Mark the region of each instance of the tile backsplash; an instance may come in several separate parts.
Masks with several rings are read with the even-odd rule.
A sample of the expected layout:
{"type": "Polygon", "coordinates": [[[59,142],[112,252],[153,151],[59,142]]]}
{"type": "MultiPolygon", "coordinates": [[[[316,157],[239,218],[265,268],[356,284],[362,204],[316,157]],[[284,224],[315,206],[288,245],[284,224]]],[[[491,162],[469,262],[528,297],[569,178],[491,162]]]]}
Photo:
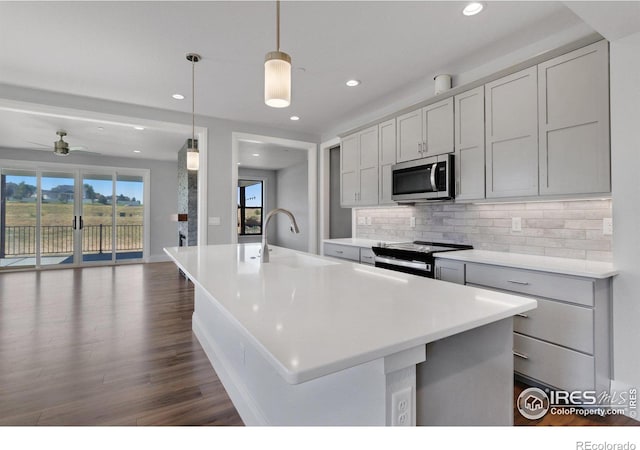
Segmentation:
{"type": "Polygon", "coordinates": [[[603,219],[612,217],[610,199],[598,200],[480,204],[429,203],[421,205],[358,209],[356,213],[357,220],[356,237],[361,238],[396,240],[417,240],[449,242],[470,244],[479,249],[602,261],[612,261],[611,236],[603,234],[603,219]],[[512,218],[521,218],[521,231],[512,231],[512,218]],[[415,227],[411,227],[411,217],[415,217],[415,227]]]}

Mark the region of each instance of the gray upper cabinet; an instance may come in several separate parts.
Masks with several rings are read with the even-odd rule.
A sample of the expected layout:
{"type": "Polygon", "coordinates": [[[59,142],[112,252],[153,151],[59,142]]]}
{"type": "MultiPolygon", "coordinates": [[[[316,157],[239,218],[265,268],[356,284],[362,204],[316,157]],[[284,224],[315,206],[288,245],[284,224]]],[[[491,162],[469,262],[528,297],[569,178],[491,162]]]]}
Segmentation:
{"type": "Polygon", "coordinates": [[[397,133],[397,163],[442,154],[454,152],[454,132],[453,127],[454,119],[453,96],[441,101],[396,117],[397,133]]]}
{"type": "Polygon", "coordinates": [[[396,162],[396,120],[392,119],[379,124],[379,199],[378,203],[381,205],[390,204],[395,204],[391,197],[392,193],[392,173],[391,168],[396,162]]]}
{"type": "Polygon", "coordinates": [[[346,137],[342,139],[341,148],[341,205],[344,207],[378,205],[378,172],[379,168],[378,161],[378,125],[346,137]]]}
{"type": "Polygon", "coordinates": [[[357,132],[356,134],[348,136],[342,139],[340,155],[341,159],[340,182],[341,180],[341,206],[353,206],[357,204],[357,196],[359,188],[359,167],[360,137],[357,132]]]}
{"type": "Polygon", "coordinates": [[[598,193],[610,192],[609,102],[608,57],[608,45],[606,41],[596,43],[545,62],[538,65],[539,131],[540,195],[598,193]]]}
{"type": "Polygon", "coordinates": [[[378,205],[378,193],[379,147],[378,126],[374,126],[360,133],[360,154],[359,177],[359,186],[358,205],[362,206],[367,205],[378,205]]]}
{"type": "Polygon", "coordinates": [[[454,107],[453,96],[441,101],[427,106],[422,109],[423,125],[423,155],[424,157],[437,155],[454,152],[454,107]]]}
{"type": "Polygon", "coordinates": [[[401,115],[396,118],[397,134],[397,162],[401,162],[418,159],[423,157],[422,132],[422,110],[420,109],[401,115]]]}
{"type": "Polygon", "coordinates": [[[484,86],[476,88],[458,95],[454,97],[455,109],[455,152],[456,200],[476,200],[485,198],[485,123],[484,86]]]}
{"type": "Polygon", "coordinates": [[[489,83],[485,85],[486,143],[486,198],[515,197],[538,195],[538,124],[537,67],[534,66],[489,83]]]}

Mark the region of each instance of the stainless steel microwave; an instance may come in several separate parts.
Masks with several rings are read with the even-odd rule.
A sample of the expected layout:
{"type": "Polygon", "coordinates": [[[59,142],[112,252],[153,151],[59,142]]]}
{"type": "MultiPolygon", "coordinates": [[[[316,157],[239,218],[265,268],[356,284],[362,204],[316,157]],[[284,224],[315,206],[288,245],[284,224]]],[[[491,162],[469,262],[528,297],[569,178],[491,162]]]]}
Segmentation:
{"type": "Polygon", "coordinates": [[[392,167],[392,200],[401,203],[412,203],[433,200],[443,200],[455,198],[454,169],[454,154],[447,154],[437,156],[399,163],[392,167]]]}

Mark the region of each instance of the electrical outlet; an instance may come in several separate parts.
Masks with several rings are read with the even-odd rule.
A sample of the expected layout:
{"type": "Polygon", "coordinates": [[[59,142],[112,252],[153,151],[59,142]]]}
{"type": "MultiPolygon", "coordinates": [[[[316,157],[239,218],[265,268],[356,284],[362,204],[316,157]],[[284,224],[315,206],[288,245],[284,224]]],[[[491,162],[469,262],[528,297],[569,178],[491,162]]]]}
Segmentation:
{"type": "Polygon", "coordinates": [[[603,218],[603,235],[612,235],[613,233],[613,225],[612,218],[603,218]]]}
{"type": "Polygon", "coordinates": [[[358,225],[365,225],[366,223],[366,218],[364,217],[358,217],[357,222],[358,225]]]}
{"type": "Polygon", "coordinates": [[[416,224],[416,219],[413,215],[411,218],[410,216],[410,226],[411,228],[415,228],[416,224]]]}
{"type": "Polygon", "coordinates": [[[512,220],[512,225],[511,230],[515,232],[519,232],[522,231],[522,221],[520,217],[513,217],[512,220]]]}
{"type": "Polygon", "coordinates": [[[392,426],[411,426],[413,421],[412,418],[413,411],[412,400],[412,387],[408,387],[402,390],[392,393],[391,400],[392,404],[391,409],[392,418],[391,423],[392,426]]]}
{"type": "Polygon", "coordinates": [[[366,219],[366,225],[370,225],[372,224],[372,220],[371,216],[367,216],[366,219]]]}

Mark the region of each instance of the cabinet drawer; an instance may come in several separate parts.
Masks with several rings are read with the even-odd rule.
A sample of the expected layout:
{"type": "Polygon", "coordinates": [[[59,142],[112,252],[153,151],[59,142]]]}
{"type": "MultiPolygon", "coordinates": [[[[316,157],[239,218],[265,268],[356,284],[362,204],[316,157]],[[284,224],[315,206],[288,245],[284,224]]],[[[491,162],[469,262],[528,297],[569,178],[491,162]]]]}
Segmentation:
{"type": "Polygon", "coordinates": [[[358,262],[360,261],[360,247],[348,246],[328,243],[324,243],[324,253],[326,256],[330,256],[338,258],[352,260],[358,262]]]}
{"type": "Polygon", "coordinates": [[[594,357],[570,350],[556,345],[543,342],[514,332],[514,370],[518,373],[557,388],[570,391],[577,390],[591,390],[595,388],[594,357]]]}
{"type": "Polygon", "coordinates": [[[594,284],[593,280],[526,270],[480,264],[466,264],[466,282],[488,287],[492,287],[535,296],[557,299],[593,307],[594,297],[594,284]]]}
{"type": "Polygon", "coordinates": [[[536,299],[538,304],[537,308],[514,318],[514,331],[529,336],[538,338],[593,355],[593,309],[544,299],[536,299]]]}
{"type": "Polygon", "coordinates": [[[375,261],[374,260],[375,255],[371,248],[360,248],[360,263],[374,265],[375,261]]]}

